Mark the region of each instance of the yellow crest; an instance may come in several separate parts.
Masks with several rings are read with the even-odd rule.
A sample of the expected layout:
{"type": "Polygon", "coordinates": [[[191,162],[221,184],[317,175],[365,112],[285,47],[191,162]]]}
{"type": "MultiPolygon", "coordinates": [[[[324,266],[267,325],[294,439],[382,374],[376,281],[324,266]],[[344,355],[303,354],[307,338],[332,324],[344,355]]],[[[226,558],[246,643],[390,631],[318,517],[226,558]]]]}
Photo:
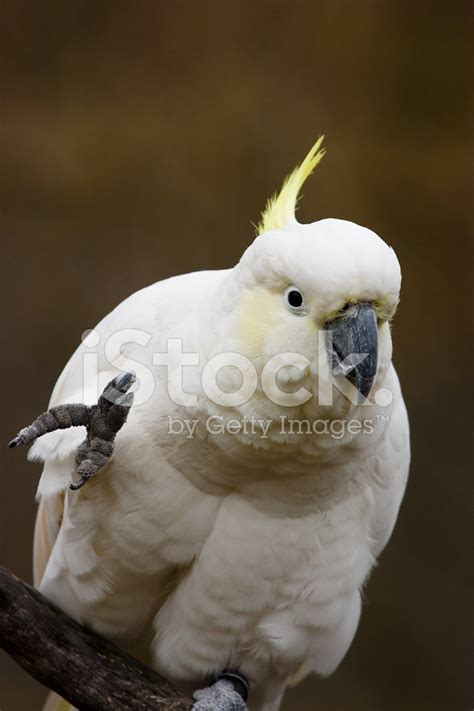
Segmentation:
{"type": "Polygon", "coordinates": [[[325,149],[320,149],[325,136],[320,136],[307,155],[302,163],[285,179],[280,193],[275,193],[267,202],[257,229],[257,234],[261,234],[266,231],[283,229],[296,219],[295,216],[296,207],[300,190],[306,180],[311,174],[316,166],[321,160],[325,153],[325,149]]]}

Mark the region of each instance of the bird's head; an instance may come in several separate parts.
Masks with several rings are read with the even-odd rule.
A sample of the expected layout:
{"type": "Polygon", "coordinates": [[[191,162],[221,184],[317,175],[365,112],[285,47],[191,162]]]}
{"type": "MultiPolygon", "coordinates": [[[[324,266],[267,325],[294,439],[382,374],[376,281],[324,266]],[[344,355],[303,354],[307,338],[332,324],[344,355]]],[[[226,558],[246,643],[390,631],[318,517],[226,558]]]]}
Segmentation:
{"type": "MultiPolygon", "coordinates": [[[[268,201],[258,229],[258,235],[235,269],[232,316],[229,323],[234,337],[233,347],[252,361],[260,375],[268,362],[277,355],[276,386],[284,392],[293,393],[303,386],[314,394],[317,382],[325,377],[326,372],[345,377],[349,383],[348,388],[367,399],[377,377],[385,373],[391,361],[391,338],[389,324],[398,303],[401,278],[399,263],[393,250],[372,231],[348,221],[335,219],[324,219],[311,224],[299,224],[294,215],[300,188],[324,154],[320,138],[300,166],[287,178],[280,193],[268,201]]],[[[339,411],[342,406],[338,395],[339,411]]],[[[271,373],[266,381],[271,382],[271,373]]]]}

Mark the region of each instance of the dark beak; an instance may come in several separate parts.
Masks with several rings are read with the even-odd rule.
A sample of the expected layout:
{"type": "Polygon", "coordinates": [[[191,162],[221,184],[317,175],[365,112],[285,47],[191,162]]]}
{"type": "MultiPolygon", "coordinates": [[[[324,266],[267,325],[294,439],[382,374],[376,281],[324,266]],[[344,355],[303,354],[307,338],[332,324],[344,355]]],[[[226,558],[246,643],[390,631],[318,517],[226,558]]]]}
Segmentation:
{"type": "Polygon", "coordinates": [[[325,327],[329,365],[334,376],[344,376],[354,385],[364,398],[368,396],[376,376],[378,355],[378,342],[377,319],[374,306],[367,302],[361,302],[347,308],[342,315],[327,323],[325,327]]]}

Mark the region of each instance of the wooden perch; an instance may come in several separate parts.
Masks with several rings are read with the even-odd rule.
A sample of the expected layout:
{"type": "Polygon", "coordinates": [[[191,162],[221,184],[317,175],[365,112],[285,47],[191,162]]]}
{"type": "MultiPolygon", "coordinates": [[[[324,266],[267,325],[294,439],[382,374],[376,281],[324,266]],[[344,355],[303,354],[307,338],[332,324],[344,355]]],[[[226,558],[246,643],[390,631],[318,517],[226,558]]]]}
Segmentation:
{"type": "Polygon", "coordinates": [[[57,693],[82,711],[116,711],[123,709],[138,711],[191,711],[193,704],[192,700],[186,697],[163,678],[90,630],[84,628],[53,605],[36,590],[17,578],[4,567],[0,566],[0,646],[22,666],[34,678],[57,693]]]}

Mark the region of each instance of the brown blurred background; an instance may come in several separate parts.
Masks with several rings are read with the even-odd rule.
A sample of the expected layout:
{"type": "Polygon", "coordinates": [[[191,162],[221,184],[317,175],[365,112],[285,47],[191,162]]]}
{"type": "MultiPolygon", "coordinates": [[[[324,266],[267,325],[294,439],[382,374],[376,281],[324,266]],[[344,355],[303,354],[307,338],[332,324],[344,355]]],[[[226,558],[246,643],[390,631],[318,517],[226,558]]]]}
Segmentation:
{"type": "MultiPolygon", "coordinates": [[[[329,216],[351,219],[376,230],[396,249],[404,271],[403,297],[394,329],[395,357],[411,415],[413,450],[411,478],[396,532],[366,590],[364,614],[356,640],[337,673],[326,681],[312,679],[288,694],[284,711],[454,710],[471,708],[470,670],[473,637],[470,509],[473,493],[469,485],[472,354],[468,356],[472,268],[469,239],[473,195],[470,188],[472,97],[469,74],[472,37],[471,2],[270,0],[109,2],[0,1],[0,215],[3,250],[2,443],[46,407],[54,382],[82,334],[128,294],[149,283],[180,272],[232,266],[253,237],[253,226],[266,199],[322,131],[327,135],[327,156],[306,188],[299,216],[303,222],[329,216]]],[[[31,547],[39,466],[27,463],[24,451],[10,452],[1,447],[0,562],[31,581],[31,547]]],[[[27,711],[39,709],[46,691],[0,652],[0,710],[27,711]]]]}

